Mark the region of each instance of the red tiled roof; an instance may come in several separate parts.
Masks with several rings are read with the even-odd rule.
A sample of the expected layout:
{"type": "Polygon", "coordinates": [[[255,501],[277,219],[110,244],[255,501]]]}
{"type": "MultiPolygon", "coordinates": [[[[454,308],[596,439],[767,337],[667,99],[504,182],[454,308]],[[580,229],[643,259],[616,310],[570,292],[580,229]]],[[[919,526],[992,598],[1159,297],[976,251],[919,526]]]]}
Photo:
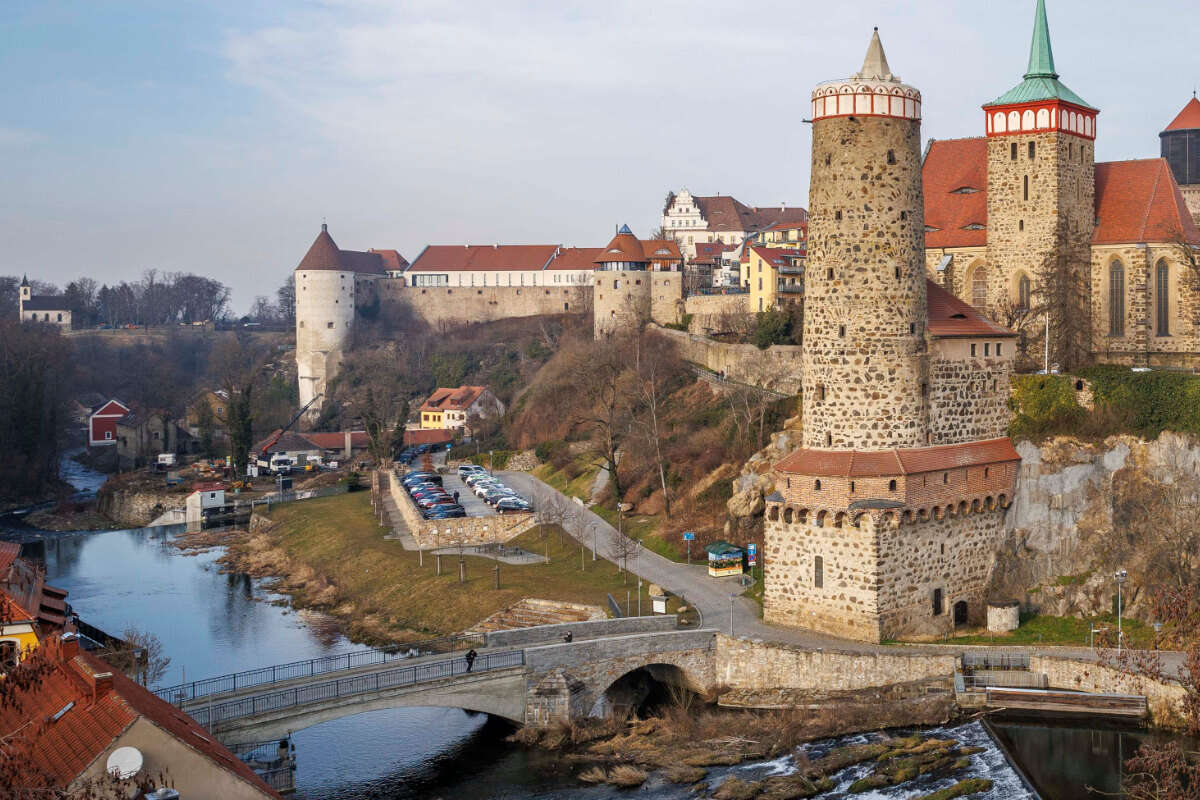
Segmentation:
{"type": "Polygon", "coordinates": [[[438,388],[419,409],[423,411],[454,410],[466,410],[486,391],[486,387],[474,386],[461,386],[456,388],[438,388]]]}
{"type": "Polygon", "coordinates": [[[474,246],[440,245],[428,245],[407,271],[415,272],[470,271],[543,270],[559,248],[555,245],[478,245],[474,246]]]}
{"type": "Polygon", "coordinates": [[[791,248],[774,248],[763,245],[752,245],[751,248],[759,257],[776,267],[790,265],[794,259],[803,257],[804,253],[800,250],[791,248]]]}
{"type": "Polygon", "coordinates": [[[345,251],[339,249],[323,224],[322,229],[296,268],[297,271],[343,271],[377,274],[384,273],[383,260],[378,252],[345,251]]]}
{"type": "Polygon", "coordinates": [[[422,430],[405,430],[403,434],[403,444],[406,446],[426,444],[436,444],[450,442],[453,438],[453,434],[451,430],[447,429],[426,429],[422,430]]]}
{"type": "Polygon", "coordinates": [[[380,249],[370,248],[367,253],[377,254],[380,258],[383,268],[388,271],[403,271],[409,267],[409,263],[397,250],[391,249],[380,249]]]}
{"type": "Polygon", "coordinates": [[[963,467],[1021,460],[1008,437],[977,442],[912,449],[893,449],[877,451],[828,451],[800,448],[775,464],[777,472],[821,476],[867,477],[917,474],[963,467]]]}
{"type": "Polygon", "coordinates": [[[1200,129],[1200,101],[1194,96],[1184,107],[1171,123],[1164,130],[1168,131],[1175,130],[1179,130],[1200,129]]]}
{"type": "Polygon", "coordinates": [[[53,667],[37,681],[14,687],[12,702],[0,704],[0,729],[8,733],[17,731],[31,743],[30,756],[35,766],[62,788],[69,784],[102,755],[140,716],[269,797],[279,797],[245,764],[190,718],[92,655],[80,653],[77,642],[48,638],[40,644],[38,658],[48,658],[53,667]],[[111,685],[97,675],[111,673],[111,685]]]}
{"type": "Polygon", "coordinates": [[[545,269],[550,270],[592,270],[595,266],[595,259],[604,249],[599,247],[588,248],[572,247],[568,248],[562,248],[545,269]]]}
{"type": "Polygon", "coordinates": [[[20,543],[12,542],[0,542],[0,581],[7,577],[8,569],[13,563],[19,555],[21,547],[20,543]]]}
{"type": "MultiPolygon", "coordinates": [[[[345,446],[345,432],[309,432],[301,435],[321,449],[330,450],[342,450],[345,446]]],[[[350,436],[352,449],[366,449],[369,445],[369,437],[365,431],[351,431],[350,436]]]]}
{"type": "Polygon", "coordinates": [[[707,230],[717,232],[749,232],[762,230],[779,223],[790,222],[806,223],[808,218],[806,209],[799,207],[750,207],[730,196],[707,197],[695,196],[694,198],[707,224],[707,230]]]}
{"type": "Polygon", "coordinates": [[[650,260],[646,254],[642,242],[633,234],[626,229],[616,234],[595,259],[595,263],[626,262],[646,262],[650,260]]]}
{"type": "Polygon", "coordinates": [[[643,254],[647,260],[653,261],[670,260],[680,260],[682,256],[677,242],[672,239],[663,239],[659,240],[641,240],[643,254]]]}
{"type": "Polygon", "coordinates": [[[985,336],[990,337],[1015,337],[1017,334],[991,321],[967,304],[932,281],[927,279],[927,327],[931,335],[942,338],[969,337],[985,336]]]}
{"type": "Polygon", "coordinates": [[[924,200],[925,243],[927,248],[986,246],[987,202],[987,140],[981,137],[961,139],[932,141],[923,164],[922,173],[924,200]],[[977,230],[967,230],[967,225],[984,227],[977,230]]]}
{"type": "Polygon", "coordinates": [[[67,591],[45,584],[44,571],[39,565],[19,558],[19,545],[0,542],[0,591],[14,610],[19,610],[23,619],[32,619],[42,624],[44,633],[62,630],[69,627],[65,600],[67,591]]]}
{"type": "Polygon", "coordinates": [[[1150,159],[1097,163],[1095,173],[1096,214],[1098,222],[1091,239],[1094,244],[1171,241],[1181,235],[1192,244],[1200,244],[1200,234],[1165,159],[1150,159]]]}

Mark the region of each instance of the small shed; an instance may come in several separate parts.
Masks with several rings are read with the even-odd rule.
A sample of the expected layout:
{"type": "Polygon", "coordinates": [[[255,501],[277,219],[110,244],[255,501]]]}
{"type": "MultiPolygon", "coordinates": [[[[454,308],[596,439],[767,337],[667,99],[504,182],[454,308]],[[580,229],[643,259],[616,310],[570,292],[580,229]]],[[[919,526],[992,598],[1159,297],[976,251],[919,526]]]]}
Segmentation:
{"type": "Polygon", "coordinates": [[[209,514],[223,510],[226,505],[224,485],[220,483],[210,483],[208,484],[195,484],[193,492],[185,499],[185,518],[190,530],[195,530],[209,514]]]}
{"type": "Polygon", "coordinates": [[[706,546],[705,549],[708,555],[708,572],[711,577],[720,577],[743,574],[743,566],[744,554],[743,549],[723,540],[718,540],[706,546]]]}

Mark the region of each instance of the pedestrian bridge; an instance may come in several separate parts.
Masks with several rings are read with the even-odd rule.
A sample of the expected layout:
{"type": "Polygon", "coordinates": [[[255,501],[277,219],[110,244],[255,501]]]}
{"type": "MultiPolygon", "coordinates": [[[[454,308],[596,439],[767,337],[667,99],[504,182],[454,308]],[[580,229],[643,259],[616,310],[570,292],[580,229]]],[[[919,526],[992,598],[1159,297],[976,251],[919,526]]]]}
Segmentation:
{"type": "Polygon", "coordinates": [[[492,714],[523,724],[542,724],[586,716],[603,697],[615,705],[636,701],[639,688],[631,675],[701,691],[715,683],[715,630],[679,628],[673,616],[605,620],[502,631],[422,643],[406,650],[366,650],[223,676],[159,690],[159,696],[182,709],[225,743],[265,740],[327,721],[379,709],[413,706],[451,707],[492,714]],[[479,652],[470,669],[463,654],[472,647],[479,652]],[[574,635],[570,643],[562,639],[568,630],[574,635]]]}

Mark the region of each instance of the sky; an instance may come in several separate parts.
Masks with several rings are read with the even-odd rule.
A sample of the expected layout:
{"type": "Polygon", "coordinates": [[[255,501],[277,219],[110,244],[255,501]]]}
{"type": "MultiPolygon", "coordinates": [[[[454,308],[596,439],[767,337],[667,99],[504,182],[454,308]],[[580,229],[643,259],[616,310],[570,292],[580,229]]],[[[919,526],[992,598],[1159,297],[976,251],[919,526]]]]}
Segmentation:
{"type": "MultiPolygon", "coordinates": [[[[807,205],[812,86],[859,70],[873,25],[878,27],[892,70],[924,94],[923,136],[941,139],[983,135],[983,105],[1019,82],[1027,61],[1035,0],[818,3],[801,0],[351,0],[195,2],[180,0],[0,0],[0,237],[0,271],[63,284],[85,274],[103,284],[135,279],[149,268],[207,274],[233,287],[233,309],[242,314],[258,294],[274,295],[325,222],[342,249],[395,248],[412,260],[426,244],[531,243],[602,246],[621,222],[643,236],[659,224],[663,198],[669,190],[730,194],[751,205],[807,205]]],[[[1200,85],[1200,60],[1194,48],[1200,4],[1175,1],[1046,0],[1057,68],[1064,83],[1100,110],[1096,160],[1158,157],[1158,135],[1200,85]]]]}

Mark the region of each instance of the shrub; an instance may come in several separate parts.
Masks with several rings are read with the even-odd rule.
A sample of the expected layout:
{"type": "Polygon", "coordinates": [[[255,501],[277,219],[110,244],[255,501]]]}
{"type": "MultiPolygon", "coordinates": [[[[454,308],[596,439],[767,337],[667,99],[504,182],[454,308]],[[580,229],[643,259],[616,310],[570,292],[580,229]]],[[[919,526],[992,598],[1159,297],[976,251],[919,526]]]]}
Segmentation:
{"type": "Polygon", "coordinates": [[[535,448],[535,454],[540,462],[552,462],[558,454],[566,450],[567,446],[566,442],[562,440],[550,440],[539,443],[535,448]]]}
{"type": "Polygon", "coordinates": [[[1073,431],[1084,415],[1084,411],[1077,403],[1071,377],[1061,375],[1025,375],[1013,377],[1015,413],[1010,429],[1011,435],[1018,438],[1032,438],[1059,432],[1073,431]]]}
{"type": "Polygon", "coordinates": [[[684,314],[679,323],[665,323],[663,327],[670,329],[686,332],[690,330],[690,325],[694,318],[694,314],[684,314]]]}

